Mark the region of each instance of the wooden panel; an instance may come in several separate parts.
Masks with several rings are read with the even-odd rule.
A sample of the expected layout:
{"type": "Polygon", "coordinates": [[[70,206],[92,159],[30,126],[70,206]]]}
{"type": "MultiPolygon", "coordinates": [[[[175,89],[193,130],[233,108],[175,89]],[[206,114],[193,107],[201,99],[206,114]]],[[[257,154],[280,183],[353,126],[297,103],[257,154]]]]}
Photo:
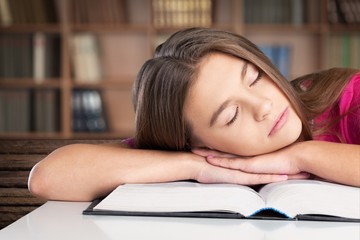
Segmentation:
{"type": "Polygon", "coordinates": [[[46,200],[32,196],[27,187],[29,173],[32,167],[55,149],[65,145],[77,143],[85,143],[98,144],[119,142],[119,139],[113,140],[44,140],[39,139],[35,140],[0,140],[0,230],[43,204],[46,200]]]}
{"type": "Polygon", "coordinates": [[[0,187],[11,188],[27,188],[27,182],[30,171],[0,171],[0,187]]]}
{"type": "Polygon", "coordinates": [[[120,139],[112,140],[52,140],[54,139],[48,140],[44,140],[38,139],[40,140],[0,140],[0,153],[3,154],[48,154],[52,151],[62,146],[75,143],[89,143],[98,144],[105,143],[118,142],[120,139]]]}
{"type": "Polygon", "coordinates": [[[38,162],[47,156],[46,154],[36,154],[32,155],[18,154],[0,154],[0,171],[16,171],[29,170],[38,162]]]}

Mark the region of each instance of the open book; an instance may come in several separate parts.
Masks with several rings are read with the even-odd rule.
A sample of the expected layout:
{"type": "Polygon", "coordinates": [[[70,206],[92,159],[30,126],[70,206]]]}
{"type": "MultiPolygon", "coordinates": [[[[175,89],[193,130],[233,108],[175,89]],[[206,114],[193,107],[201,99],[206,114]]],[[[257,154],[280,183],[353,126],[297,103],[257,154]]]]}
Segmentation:
{"type": "Polygon", "coordinates": [[[82,213],[88,215],[115,215],[140,216],[210,217],[229,218],[252,218],[306,220],[341,221],[351,221],[360,222],[360,188],[314,180],[289,180],[287,181],[267,184],[257,192],[250,187],[232,184],[204,184],[192,182],[178,182],[147,184],[129,184],[121,185],[102,200],[95,201],[82,213]]]}

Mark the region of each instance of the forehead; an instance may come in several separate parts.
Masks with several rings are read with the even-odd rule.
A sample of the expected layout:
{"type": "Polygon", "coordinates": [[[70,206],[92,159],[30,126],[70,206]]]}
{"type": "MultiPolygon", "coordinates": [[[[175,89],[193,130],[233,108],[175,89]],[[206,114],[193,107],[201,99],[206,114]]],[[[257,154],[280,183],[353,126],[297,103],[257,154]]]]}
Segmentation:
{"type": "Polygon", "coordinates": [[[220,53],[211,53],[203,58],[199,65],[198,72],[189,90],[189,97],[195,97],[208,96],[210,90],[213,91],[220,92],[221,87],[223,87],[227,79],[231,79],[232,77],[239,78],[242,68],[246,61],[237,57],[226,54],[220,53]]]}
{"type": "Polygon", "coordinates": [[[241,74],[242,68],[245,63],[245,61],[239,58],[224,54],[218,53],[212,53],[205,57],[200,63],[198,73],[189,90],[185,103],[185,116],[187,120],[193,120],[195,115],[197,120],[202,120],[209,119],[210,115],[227,97],[234,89],[233,83],[236,81],[231,81],[231,79],[239,79],[241,74]]]}

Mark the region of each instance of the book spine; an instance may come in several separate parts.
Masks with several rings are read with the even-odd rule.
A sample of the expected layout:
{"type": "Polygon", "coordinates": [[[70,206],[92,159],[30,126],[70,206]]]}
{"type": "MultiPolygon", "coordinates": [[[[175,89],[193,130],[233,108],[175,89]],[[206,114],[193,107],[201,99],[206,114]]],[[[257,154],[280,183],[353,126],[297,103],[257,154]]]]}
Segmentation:
{"type": "Polygon", "coordinates": [[[0,90],[0,133],[2,132],[6,132],[6,94],[5,90],[0,90]]]}
{"type": "Polygon", "coordinates": [[[46,37],[44,33],[42,33],[38,32],[34,34],[33,41],[34,50],[33,59],[33,68],[34,78],[35,82],[43,82],[45,78],[45,53],[46,55],[45,49],[46,41],[46,37]]]}
{"type": "Polygon", "coordinates": [[[102,97],[99,91],[95,90],[75,90],[73,93],[73,100],[72,104],[73,110],[73,130],[76,132],[104,132],[108,130],[106,117],[105,112],[103,106],[102,97]]]}
{"type": "Polygon", "coordinates": [[[73,37],[73,57],[75,80],[80,83],[98,82],[102,76],[101,63],[99,54],[98,45],[97,41],[93,35],[89,34],[79,34],[73,37]]]}
{"type": "Polygon", "coordinates": [[[13,22],[12,16],[10,10],[9,3],[8,1],[10,0],[0,0],[0,8],[1,24],[4,26],[8,26],[12,24],[13,22]]]}

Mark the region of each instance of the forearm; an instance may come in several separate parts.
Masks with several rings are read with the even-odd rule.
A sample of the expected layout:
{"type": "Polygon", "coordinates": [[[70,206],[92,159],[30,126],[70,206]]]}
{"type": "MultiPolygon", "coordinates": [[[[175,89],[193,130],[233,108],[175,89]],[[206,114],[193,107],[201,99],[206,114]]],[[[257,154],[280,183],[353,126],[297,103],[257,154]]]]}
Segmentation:
{"type": "Polygon", "coordinates": [[[301,151],[298,151],[298,164],[300,169],[325,179],[344,184],[356,186],[360,186],[360,145],[343,144],[317,141],[300,142],[298,147],[301,147],[301,151]]]}
{"type": "Polygon", "coordinates": [[[32,171],[29,178],[29,189],[34,194],[47,199],[58,200],[88,201],[105,195],[119,185],[126,183],[139,183],[160,182],[190,179],[194,174],[191,162],[191,157],[196,157],[189,153],[177,153],[144,150],[128,149],[118,147],[99,145],[95,145],[77,144],[64,147],[56,150],[35,166],[32,171]]]}

